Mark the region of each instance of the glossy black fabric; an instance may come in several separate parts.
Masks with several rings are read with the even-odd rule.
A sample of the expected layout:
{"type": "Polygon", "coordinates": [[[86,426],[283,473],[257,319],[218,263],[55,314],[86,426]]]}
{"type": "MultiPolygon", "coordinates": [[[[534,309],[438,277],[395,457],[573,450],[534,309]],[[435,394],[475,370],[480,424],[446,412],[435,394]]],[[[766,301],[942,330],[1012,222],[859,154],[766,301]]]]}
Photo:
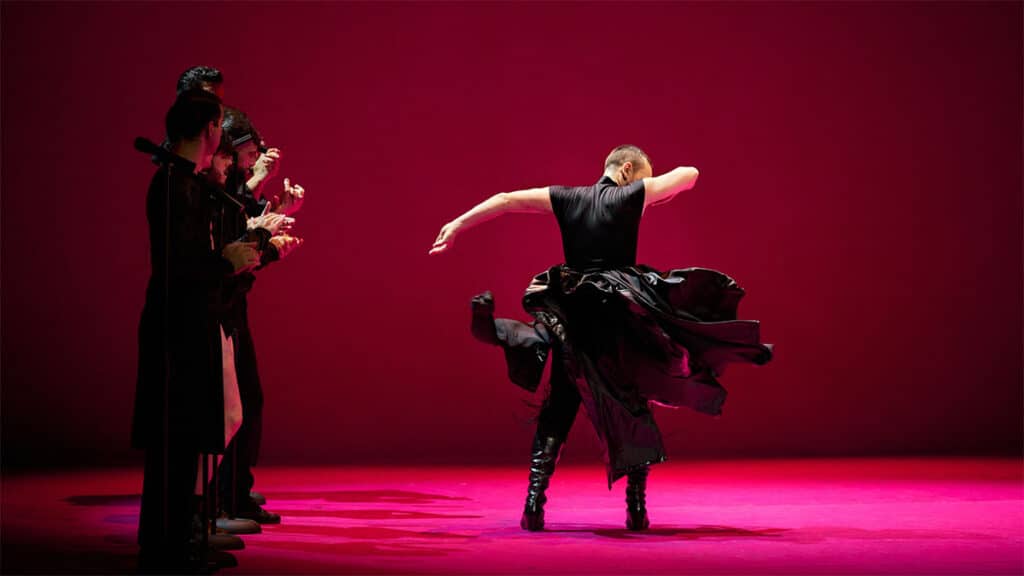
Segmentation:
{"type": "Polygon", "coordinates": [[[570,377],[566,364],[572,360],[566,358],[562,347],[555,341],[551,351],[552,366],[550,376],[550,391],[537,417],[537,436],[562,440],[566,439],[576,418],[582,399],[576,382],[570,377]]]}
{"type": "Polygon", "coordinates": [[[565,392],[563,383],[571,381],[603,445],[609,484],[632,470],[665,460],[662,438],[649,408],[650,401],[670,406],[684,406],[712,415],[720,413],[727,394],[717,379],[729,362],[765,363],[771,359],[771,346],[761,343],[757,321],[737,320],[737,309],[744,292],[731,278],[717,271],[698,268],[662,272],[632,263],[643,205],[643,186],[611,187],[604,181],[591,189],[552,189],[552,204],[561,229],[566,255],[575,265],[560,265],[536,276],[524,295],[523,306],[536,320],[531,324],[508,319],[494,319],[495,331],[487,338],[476,317],[474,335],[504,348],[511,380],[527,390],[537,390],[547,357],[553,354],[552,393],[541,412],[540,426],[551,432],[567,432],[575,415],[572,395],[565,392]],[[606,257],[600,250],[620,238],[626,248],[612,248],[606,257]]]}

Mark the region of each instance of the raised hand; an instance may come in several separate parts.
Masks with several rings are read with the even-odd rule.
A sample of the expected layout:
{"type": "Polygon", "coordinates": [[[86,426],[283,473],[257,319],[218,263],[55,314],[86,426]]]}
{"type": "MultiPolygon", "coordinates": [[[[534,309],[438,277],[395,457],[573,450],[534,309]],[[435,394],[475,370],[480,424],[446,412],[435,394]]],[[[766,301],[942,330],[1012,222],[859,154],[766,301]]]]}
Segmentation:
{"type": "Polygon", "coordinates": [[[284,178],[284,190],[282,194],[274,197],[271,201],[274,207],[272,211],[289,216],[297,213],[303,204],[305,191],[301,186],[291,184],[290,179],[284,178]]]}
{"type": "Polygon", "coordinates": [[[275,175],[279,167],[279,163],[281,156],[281,151],[277,148],[269,148],[266,153],[261,154],[253,166],[253,177],[261,183],[275,175]]]}
{"type": "Polygon", "coordinates": [[[461,228],[461,224],[457,221],[453,221],[443,226],[432,247],[428,254],[432,255],[443,252],[448,249],[453,245],[455,237],[461,228]]]}

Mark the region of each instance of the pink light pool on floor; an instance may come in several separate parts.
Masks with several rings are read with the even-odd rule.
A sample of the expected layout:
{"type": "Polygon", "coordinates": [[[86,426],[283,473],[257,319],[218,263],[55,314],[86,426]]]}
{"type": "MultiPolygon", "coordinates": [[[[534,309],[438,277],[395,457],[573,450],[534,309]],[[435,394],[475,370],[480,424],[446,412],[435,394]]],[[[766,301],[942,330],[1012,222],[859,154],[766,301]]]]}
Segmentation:
{"type": "MultiPolygon", "coordinates": [[[[245,537],[246,549],[236,553],[239,566],[223,573],[636,574],[1021,574],[1024,570],[1024,491],[1020,460],[942,459],[821,459],[807,460],[680,462],[655,466],[650,477],[648,499],[652,528],[644,534],[624,531],[624,481],[608,493],[599,467],[563,467],[556,472],[549,493],[546,533],[526,533],[517,526],[526,484],[526,468],[433,467],[377,468],[371,467],[257,468],[258,488],[269,498],[267,508],[283,515],[282,525],[265,527],[263,534],[245,537]]],[[[140,471],[121,469],[6,475],[2,487],[2,567],[4,573],[123,573],[133,570],[140,471]]]]}

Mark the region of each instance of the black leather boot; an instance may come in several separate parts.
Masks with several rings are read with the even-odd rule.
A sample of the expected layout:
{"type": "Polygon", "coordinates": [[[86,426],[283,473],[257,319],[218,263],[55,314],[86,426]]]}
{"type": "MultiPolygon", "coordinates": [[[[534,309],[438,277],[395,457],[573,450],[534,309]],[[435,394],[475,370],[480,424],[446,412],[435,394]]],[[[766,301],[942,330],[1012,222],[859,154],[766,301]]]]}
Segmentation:
{"type": "Polygon", "coordinates": [[[531,463],[528,490],[524,510],[520,524],[522,529],[530,531],[539,531],[544,529],[544,511],[543,507],[546,501],[545,493],[559,457],[563,443],[561,439],[538,435],[534,439],[531,454],[531,463]]]}
{"type": "Polygon", "coordinates": [[[646,508],[645,495],[647,478],[649,469],[645,466],[628,472],[627,479],[626,495],[627,513],[626,526],[628,530],[638,531],[645,530],[650,526],[646,508]]]}

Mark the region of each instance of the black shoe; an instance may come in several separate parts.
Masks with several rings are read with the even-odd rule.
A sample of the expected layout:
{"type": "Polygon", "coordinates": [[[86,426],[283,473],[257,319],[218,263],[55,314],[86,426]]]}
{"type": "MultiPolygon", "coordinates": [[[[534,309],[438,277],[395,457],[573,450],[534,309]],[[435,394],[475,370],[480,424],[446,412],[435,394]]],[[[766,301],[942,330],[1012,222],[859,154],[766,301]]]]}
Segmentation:
{"type": "Polygon", "coordinates": [[[254,504],[250,507],[246,507],[239,510],[236,514],[237,518],[254,520],[260,524],[279,524],[282,518],[277,514],[268,511],[257,505],[254,504]]]}
{"type": "Polygon", "coordinates": [[[258,492],[254,491],[250,491],[249,496],[252,501],[256,504],[262,506],[266,505],[267,501],[264,495],[258,492]]]}
{"type": "Polygon", "coordinates": [[[646,508],[645,496],[648,467],[644,466],[628,473],[627,478],[626,496],[627,512],[626,526],[628,530],[641,531],[649,528],[649,521],[646,508]]]}
{"type": "Polygon", "coordinates": [[[531,454],[531,461],[528,491],[520,525],[522,529],[530,531],[539,531],[544,529],[544,511],[543,507],[547,500],[545,493],[559,457],[563,441],[553,437],[545,437],[538,434],[534,439],[531,454]]]}
{"type": "Polygon", "coordinates": [[[224,532],[217,531],[218,533],[208,535],[208,544],[210,549],[218,551],[241,550],[245,548],[244,541],[237,536],[224,532]]]}
{"type": "Polygon", "coordinates": [[[257,534],[262,532],[261,526],[257,521],[243,518],[230,518],[225,514],[223,514],[215,520],[216,528],[225,533],[234,535],[257,534]]]}
{"type": "Polygon", "coordinates": [[[206,557],[206,573],[211,573],[222,568],[233,568],[238,566],[238,562],[236,557],[228,552],[210,549],[206,557]]]}

